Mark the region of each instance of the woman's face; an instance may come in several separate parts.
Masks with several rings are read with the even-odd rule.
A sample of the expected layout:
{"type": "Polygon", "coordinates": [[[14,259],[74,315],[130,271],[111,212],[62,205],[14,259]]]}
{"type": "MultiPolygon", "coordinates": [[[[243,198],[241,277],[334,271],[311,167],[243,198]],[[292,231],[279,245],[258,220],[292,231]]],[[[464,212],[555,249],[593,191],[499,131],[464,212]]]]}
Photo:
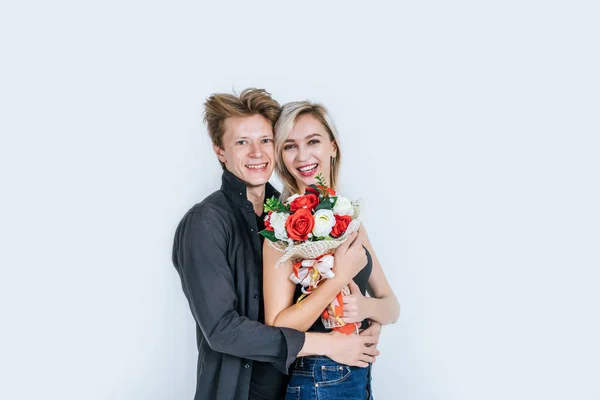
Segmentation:
{"type": "Polygon", "coordinates": [[[315,117],[310,114],[304,114],[298,117],[288,139],[283,143],[282,158],[285,166],[295,179],[302,194],[308,185],[317,183],[315,178],[320,172],[329,186],[330,182],[330,174],[331,158],[337,156],[337,147],[335,143],[330,140],[329,134],[324,126],[315,117]]]}

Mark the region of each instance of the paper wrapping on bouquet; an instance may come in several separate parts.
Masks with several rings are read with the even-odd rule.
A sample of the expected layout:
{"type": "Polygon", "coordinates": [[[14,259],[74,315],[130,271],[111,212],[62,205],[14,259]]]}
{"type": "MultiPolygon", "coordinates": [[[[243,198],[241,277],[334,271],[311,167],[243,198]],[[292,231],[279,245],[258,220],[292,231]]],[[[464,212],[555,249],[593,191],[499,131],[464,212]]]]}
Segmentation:
{"type": "Polygon", "coordinates": [[[269,241],[268,243],[277,250],[284,253],[275,264],[276,268],[278,268],[290,259],[294,261],[302,259],[315,259],[320,256],[335,249],[348,239],[349,235],[354,232],[357,232],[361,224],[360,219],[354,219],[348,226],[344,234],[338,238],[327,240],[323,240],[311,242],[307,242],[296,245],[289,245],[288,243],[281,241],[275,242],[269,241]]]}
{"type": "MultiPolygon", "coordinates": [[[[294,262],[294,271],[289,278],[295,283],[301,285],[303,294],[298,300],[299,302],[316,289],[323,280],[331,278],[335,276],[332,270],[334,257],[331,253],[347,240],[350,234],[358,231],[361,223],[359,219],[355,219],[348,226],[344,234],[338,238],[304,243],[291,246],[284,242],[268,242],[272,247],[284,253],[276,264],[276,269],[290,259],[294,262]]],[[[350,288],[346,285],[322,314],[321,319],[325,327],[347,334],[358,331],[359,323],[344,323],[341,318],[343,314],[343,295],[350,295],[350,288]]]]}

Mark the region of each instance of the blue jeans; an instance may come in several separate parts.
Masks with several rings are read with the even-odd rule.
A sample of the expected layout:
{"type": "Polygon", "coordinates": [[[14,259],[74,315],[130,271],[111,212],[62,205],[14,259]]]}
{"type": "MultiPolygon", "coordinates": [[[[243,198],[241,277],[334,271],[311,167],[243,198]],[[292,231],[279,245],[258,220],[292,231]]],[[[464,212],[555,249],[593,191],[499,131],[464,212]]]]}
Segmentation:
{"type": "Polygon", "coordinates": [[[372,400],[371,383],[371,364],[367,368],[353,367],[338,363],[325,356],[311,356],[307,357],[300,357],[296,361],[286,393],[285,400],[372,400]]]}

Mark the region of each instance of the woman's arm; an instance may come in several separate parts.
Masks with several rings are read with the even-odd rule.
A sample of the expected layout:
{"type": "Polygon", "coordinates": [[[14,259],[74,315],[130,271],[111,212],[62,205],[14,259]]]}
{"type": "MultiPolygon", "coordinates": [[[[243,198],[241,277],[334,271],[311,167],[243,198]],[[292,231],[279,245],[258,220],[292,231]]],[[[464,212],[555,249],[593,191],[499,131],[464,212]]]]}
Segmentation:
{"type": "Polygon", "coordinates": [[[365,227],[361,226],[360,231],[364,238],[364,245],[371,254],[373,265],[372,271],[368,281],[368,286],[367,290],[371,297],[367,297],[363,296],[355,283],[351,281],[350,286],[352,294],[348,296],[344,296],[344,322],[359,322],[367,318],[371,319],[384,325],[396,322],[400,313],[400,306],[396,297],[386,278],[380,263],[370,242],[365,227]]]}
{"type": "Polygon", "coordinates": [[[263,248],[263,288],[265,319],[267,325],[292,328],[301,331],[307,331],[333,299],[343,288],[366,264],[366,254],[363,245],[363,236],[354,234],[346,242],[339,246],[335,253],[335,277],[324,281],[312,294],[304,299],[298,304],[293,304],[293,298],[296,285],[289,279],[293,269],[291,262],[287,262],[277,270],[274,265],[281,256],[281,252],[274,249],[265,241],[263,248]]]}

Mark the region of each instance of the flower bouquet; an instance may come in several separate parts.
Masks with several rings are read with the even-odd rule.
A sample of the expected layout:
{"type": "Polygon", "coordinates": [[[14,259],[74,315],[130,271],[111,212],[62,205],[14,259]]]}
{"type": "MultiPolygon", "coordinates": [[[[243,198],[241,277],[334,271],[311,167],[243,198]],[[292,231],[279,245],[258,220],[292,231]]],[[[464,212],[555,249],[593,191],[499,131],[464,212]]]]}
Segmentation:
{"type": "MultiPolygon", "coordinates": [[[[269,244],[283,254],[276,263],[276,269],[290,259],[293,264],[293,272],[289,279],[301,286],[302,294],[297,303],[313,292],[326,279],[333,278],[334,250],[345,241],[351,233],[358,231],[360,226],[358,202],[349,200],[329,188],[320,174],[316,177],[318,184],[308,186],[303,195],[294,194],[283,203],[274,197],[267,200],[264,209],[268,214],[265,219],[265,229],[258,232],[269,240],[269,244]]],[[[357,331],[360,323],[347,324],[342,321],[343,311],[343,295],[351,294],[347,284],[322,313],[321,319],[326,329],[333,329],[347,334],[357,331]]]]}

